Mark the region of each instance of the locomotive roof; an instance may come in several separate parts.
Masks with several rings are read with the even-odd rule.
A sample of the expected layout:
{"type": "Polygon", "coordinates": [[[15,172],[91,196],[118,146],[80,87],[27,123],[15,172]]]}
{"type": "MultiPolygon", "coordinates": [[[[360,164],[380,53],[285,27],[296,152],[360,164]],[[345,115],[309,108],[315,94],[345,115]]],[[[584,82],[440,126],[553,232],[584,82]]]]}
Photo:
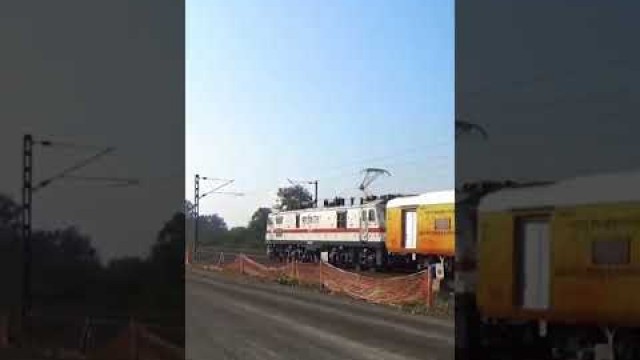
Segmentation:
{"type": "Polygon", "coordinates": [[[513,189],[505,189],[486,196],[480,201],[479,210],[484,212],[501,211],[522,208],[581,205],[605,203],[615,203],[635,201],[640,201],[640,171],[632,172],[586,176],[560,181],[550,185],[529,188],[513,189]]]}
{"type": "Polygon", "coordinates": [[[333,211],[353,209],[364,208],[370,208],[385,202],[382,200],[373,200],[375,201],[368,202],[361,205],[359,204],[339,206],[322,207],[314,208],[309,208],[294,210],[284,210],[271,213],[270,215],[280,215],[290,213],[314,212],[329,211],[333,211]]]}
{"type": "Polygon", "coordinates": [[[397,198],[391,200],[387,203],[387,207],[391,208],[407,206],[426,205],[447,204],[455,202],[455,190],[447,190],[445,191],[429,192],[414,196],[410,196],[397,198]]]}

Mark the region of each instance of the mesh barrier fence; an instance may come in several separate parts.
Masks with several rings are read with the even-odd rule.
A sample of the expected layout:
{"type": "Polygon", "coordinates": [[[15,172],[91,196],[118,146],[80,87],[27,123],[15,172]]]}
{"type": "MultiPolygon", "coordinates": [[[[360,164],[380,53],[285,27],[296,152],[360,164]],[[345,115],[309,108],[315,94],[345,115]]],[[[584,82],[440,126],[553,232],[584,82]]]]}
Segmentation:
{"type": "Polygon", "coordinates": [[[318,285],[331,292],[343,294],[370,302],[382,304],[397,305],[423,303],[428,306],[432,305],[435,294],[434,288],[437,284],[429,269],[409,275],[386,278],[371,277],[343,270],[327,263],[306,263],[292,262],[282,265],[268,265],[262,264],[243,254],[238,254],[225,258],[225,254],[221,254],[214,263],[194,265],[198,268],[211,271],[228,271],[269,280],[289,279],[301,284],[318,285]]]}

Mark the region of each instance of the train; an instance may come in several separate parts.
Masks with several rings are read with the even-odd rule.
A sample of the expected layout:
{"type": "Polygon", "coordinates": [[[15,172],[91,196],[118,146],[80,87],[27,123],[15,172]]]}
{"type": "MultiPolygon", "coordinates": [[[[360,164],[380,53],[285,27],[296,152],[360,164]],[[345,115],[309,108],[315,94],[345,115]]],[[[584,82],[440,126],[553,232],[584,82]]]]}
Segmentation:
{"type": "MultiPolygon", "coordinates": [[[[478,191],[481,195],[459,206],[459,221],[468,221],[462,234],[457,240],[459,246],[456,267],[466,261],[476,263],[456,273],[459,293],[471,296],[470,301],[457,304],[456,315],[459,321],[456,325],[457,337],[465,346],[467,358],[474,358],[473,354],[492,354],[516,349],[530,356],[535,353],[538,359],[572,359],[621,360],[640,359],[640,234],[640,172],[593,175],[528,186],[504,185],[478,191]]],[[[523,355],[511,353],[511,357],[523,355]]]]}
{"type": "Polygon", "coordinates": [[[273,257],[281,259],[297,258],[312,261],[324,260],[340,266],[366,267],[374,269],[402,266],[418,269],[438,263],[448,279],[454,277],[456,316],[456,359],[492,359],[494,354],[507,354],[505,358],[565,359],[623,360],[640,359],[640,217],[640,171],[623,173],[592,175],[553,181],[527,183],[486,181],[468,184],[456,190],[375,199],[358,203],[338,199],[324,207],[274,212],[269,216],[266,235],[267,251],[273,257]]]}
{"type": "Polygon", "coordinates": [[[452,272],[455,236],[455,219],[454,212],[455,190],[425,193],[417,195],[388,195],[377,197],[362,198],[357,203],[353,197],[348,204],[345,199],[337,198],[332,201],[325,200],[324,206],[293,210],[275,211],[268,216],[265,242],[269,256],[282,261],[293,259],[310,262],[323,260],[340,267],[349,267],[372,270],[401,269],[420,270],[433,265],[443,276],[452,272]]]}

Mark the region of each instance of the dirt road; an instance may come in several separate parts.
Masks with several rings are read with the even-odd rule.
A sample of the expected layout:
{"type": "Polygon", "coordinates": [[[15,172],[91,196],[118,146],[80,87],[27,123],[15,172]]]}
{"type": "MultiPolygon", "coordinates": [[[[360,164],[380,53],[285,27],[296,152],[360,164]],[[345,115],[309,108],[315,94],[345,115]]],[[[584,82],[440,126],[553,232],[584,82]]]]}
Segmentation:
{"type": "Polygon", "coordinates": [[[192,360],[306,359],[331,360],[346,359],[361,360],[404,360],[453,359],[454,334],[453,323],[448,321],[404,314],[391,309],[279,285],[250,282],[239,282],[219,274],[193,271],[187,274],[186,297],[187,359],[192,360]]]}

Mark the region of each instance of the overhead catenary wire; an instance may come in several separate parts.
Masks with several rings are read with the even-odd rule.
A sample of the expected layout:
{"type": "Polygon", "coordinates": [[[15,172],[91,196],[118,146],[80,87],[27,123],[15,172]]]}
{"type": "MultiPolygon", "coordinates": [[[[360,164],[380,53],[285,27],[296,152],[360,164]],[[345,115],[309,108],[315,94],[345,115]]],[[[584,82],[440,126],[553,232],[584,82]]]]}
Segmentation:
{"type": "Polygon", "coordinates": [[[48,178],[39,182],[33,189],[34,192],[48,185],[53,181],[62,178],[66,176],[72,172],[86,166],[104,156],[114,151],[114,148],[110,147],[101,151],[96,154],[85,159],[71,166],[64,169],[55,175],[48,178]]]}
{"type": "Polygon", "coordinates": [[[66,175],[62,178],[66,179],[82,181],[99,181],[110,182],[114,183],[107,186],[113,186],[113,187],[133,185],[138,185],[141,183],[140,180],[132,178],[103,177],[93,176],[80,176],[66,175]]]}
{"type": "Polygon", "coordinates": [[[83,144],[77,143],[58,141],[44,140],[37,141],[40,145],[47,146],[47,147],[64,148],[74,149],[76,150],[80,149],[93,150],[98,150],[103,149],[106,147],[95,145],[83,144]]]}
{"type": "Polygon", "coordinates": [[[204,198],[204,197],[221,189],[225,187],[234,182],[234,180],[225,180],[224,183],[218,186],[211,190],[206,192],[201,195],[200,194],[200,198],[204,198]]]}

